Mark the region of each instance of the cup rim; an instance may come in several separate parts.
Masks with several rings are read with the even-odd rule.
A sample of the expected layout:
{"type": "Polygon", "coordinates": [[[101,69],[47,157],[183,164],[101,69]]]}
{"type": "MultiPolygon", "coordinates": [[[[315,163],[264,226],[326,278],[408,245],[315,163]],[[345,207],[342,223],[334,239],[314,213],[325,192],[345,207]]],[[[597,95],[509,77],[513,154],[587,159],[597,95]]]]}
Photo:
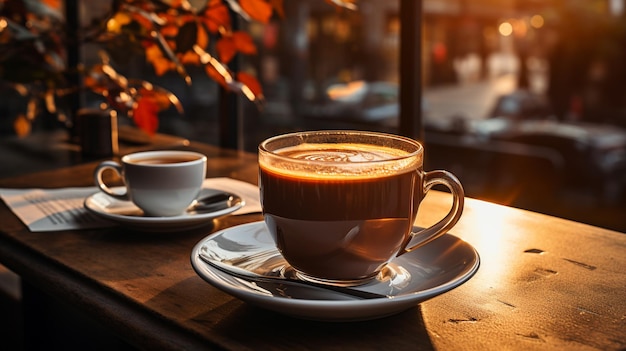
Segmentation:
{"type": "MultiPolygon", "coordinates": [[[[260,154],[268,154],[277,159],[288,160],[290,162],[311,164],[317,161],[297,159],[282,155],[268,149],[267,145],[280,139],[297,137],[302,139],[309,135],[318,135],[322,134],[333,135],[367,135],[373,137],[382,137],[400,141],[415,146],[416,150],[401,156],[380,160],[367,161],[370,164],[380,164],[394,162],[421,155],[423,154],[424,148],[423,144],[416,140],[408,137],[389,133],[369,131],[349,130],[314,130],[310,131],[304,131],[282,134],[267,138],[259,144],[258,149],[260,154]]],[[[343,162],[323,161],[327,165],[335,163],[344,165],[343,162]]]]}
{"type": "Polygon", "coordinates": [[[184,165],[188,165],[206,162],[207,158],[204,154],[195,151],[177,150],[153,150],[151,151],[143,151],[131,153],[122,156],[121,161],[126,165],[130,164],[134,166],[151,167],[178,167],[184,165]],[[194,159],[174,163],[154,164],[146,164],[131,162],[134,160],[163,156],[166,157],[177,156],[181,155],[186,156],[194,156],[194,159]]]}

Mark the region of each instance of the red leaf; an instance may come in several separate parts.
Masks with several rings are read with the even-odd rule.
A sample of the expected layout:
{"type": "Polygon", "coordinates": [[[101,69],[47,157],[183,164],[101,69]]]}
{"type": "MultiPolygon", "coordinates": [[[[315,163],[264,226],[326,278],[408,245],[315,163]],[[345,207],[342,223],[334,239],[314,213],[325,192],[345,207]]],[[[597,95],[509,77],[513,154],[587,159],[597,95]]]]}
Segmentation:
{"type": "Polygon", "coordinates": [[[208,5],[203,17],[201,19],[205,24],[210,32],[215,33],[219,32],[220,27],[224,27],[230,30],[230,17],[228,8],[219,0],[212,0],[210,4],[208,5]]]}
{"type": "Polygon", "coordinates": [[[205,70],[208,76],[212,78],[215,81],[222,86],[226,88],[228,87],[228,85],[224,76],[217,71],[212,65],[205,65],[205,70]]]}
{"type": "Polygon", "coordinates": [[[270,0],[275,12],[282,18],[286,17],[285,16],[284,11],[283,0],[270,0]]]}
{"type": "Polygon", "coordinates": [[[232,36],[226,36],[228,37],[223,37],[217,41],[216,45],[216,49],[218,53],[220,61],[223,63],[229,63],[235,55],[237,51],[237,47],[235,42],[232,36]]]}
{"type": "Polygon", "coordinates": [[[245,54],[256,54],[256,47],[251,36],[247,32],[239,31],[233,33],[232,38],[237,49],[237,51],[241,52],[245,54]]]}
{"type": "Polygon", "coordinates": [[[219,55],[220,62],[226,63],[230,62],[237,52],[241,52],[245,54],[256,54],[256,47],[250,35],[245,32],[234,32],[232,35],[223,37],[216,42],[216,49],[219,55]]]}
{"type": "Polygon", "coordinates": [[[154,135],[158,128],[159,123],[158,116],[159,109],[158,102],[154,97],[149,94],[138,98],[136,106],[133,113],[133,120],[136,125],[150,135],[154,135]]]}
{"type": "Polygon", "coordinates": [[[166,25],[160,29],[161,34],[165,37],[167,38],[171,38],[175,37],[178,33],[179,31],[179,27],[174,25],[166,25]]]}
{"type": "Polygon", "coordinates": [[[242,9],[253,19],[262,23],[268,23],[271,17],[272,13],[272,5],[265,0],[240,0],[239,2],[242,9]]]}
{"type": "Polygon", "coordinates": [[[239,72],[237,75],[237,80],[247,86],[257,98],[263,97],[263,93],[262,88],[260,84],[257,79],[253,76],[243,72],[239,72]]]}

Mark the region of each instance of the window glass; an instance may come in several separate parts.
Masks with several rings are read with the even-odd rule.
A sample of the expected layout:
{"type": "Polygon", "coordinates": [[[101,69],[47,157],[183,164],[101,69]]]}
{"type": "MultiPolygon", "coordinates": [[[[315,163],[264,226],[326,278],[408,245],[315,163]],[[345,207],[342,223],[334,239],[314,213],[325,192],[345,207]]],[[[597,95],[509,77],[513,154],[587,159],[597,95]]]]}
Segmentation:
{"type": "MultiPolygon", "coordinates": [[[[620,156],[626,153],[626,94],[626,68],[626,20],[623,0],[597,1],[499,1],[423,0],[421,59],[414,67],[422,69],[423,97],[422,105],[427,169],[442,168],[450,170],[459,176],[469,196],[625,231],[626,225],[619,214],[626,209],[626,160],[620,156]],[[604,146],[611,140],[610,153],[604,146]]],[[[245,108],[243,131],[245,149],[255,152],[257,144],[265,137],[284,132],[308,129],[364,129],[398,133],[399,107],[401,2],[361,0],[357,12],[337,11],[323,2],[301,1],[286,4],[286,17],[257,32],[260,52],[254,59],[254,66],[266,91],[267,103],[264,109],[245,108]]]]}
{"type": "MultiPolygon", "coordinates": [[[[422,0],[422,16],[410,19],[421,23],[421,41],[413,43],[422,55],[412,69],[421,71],[421,107],[427,169],[441,168],[453,171],[461,180],[469,196],[626,231],[622,215],[626,209],[626,17],[626,0],[422,0]]],[[[255,152],[260,141],[274,134],[309,129],[358,129],[398,133],[400,114],[400,83],[414,76],[400,70],[404,0],[358,0],[356,10],[342,9],[325,0],[269,1],[282,4],[282,13],[275,13],[265,24],[235,16],[235,30],[248,33],[257,51],[247,55],[238,54],[228,65],[233,71],[247,73],[259,81],[266,102],[261,105],[238,95],[233,106],[202,65],[184,64],[191,84],[176,70],[155,64],[156,59],[139,38],[130,34],[131,44],[108,40],[105,45],[114,69],[127,79],[139,78],[168,90],[176,96],[185,112],[170,106],[159,111],[157,131],[211,144],[224,145],[222,130],[231,129],[229,146],[255,152]]],[[[45,47],[49,52],[64,52],[64,45],[57,46],[66,4],[77,4],[81,38],[91,34],[85,28],[128,23],[124,15],[109,23],[115,1],[10,1],[0,2],[1,16],[19,15],[10,22],[0,22],[2,57],[0,81],[5,99],[0,102],[2,135],[11,134],[25,124],[15,123],[15,115],[33,123],[33,128],[50,128],[65,124],[63,109],[49,109],[52,100],[40,75],[50,72],[37,69],[54,67],[56,55],[39,55],[45,47]],[[21,42],[35,43],[26,56],[18,51],[7,30],[24,33],[37,29],[46,40],[21,42]],[[51,7],[34,17],[18,16],[26,10],[43,9],[34,3],[51,7]],[[35,79],[36,85],[15,84],[15,77],[35,79]],[[37,113],[54,117],[58,124],[50,125],[50,119],[34,118],[37,113]]],[[[102,41],[80,44],[81,63],[86,68],[101,61],[102,41]]],[[[175,33],[187,33],[175,42],[179,47],[190,44],[184,38],[198,38],[198,33],[181,24],[175,33]]],[[[84,106],[98,106],[103,95],[84,91],[80,103],[84,106]]],[[[204,8],[206,0],[188,1],[191,8],[204,8]]],[[[232,4],[236,1],[215,1],[210,4],[232,4]]],[[[185,3],[163,1],[159,6],[185,3]]],[[[209,51],[215,49],[216,42],[210,40],[209,51]]],[[[121,119],[122,123],[132,124],[131,119],[121,119]]]]}

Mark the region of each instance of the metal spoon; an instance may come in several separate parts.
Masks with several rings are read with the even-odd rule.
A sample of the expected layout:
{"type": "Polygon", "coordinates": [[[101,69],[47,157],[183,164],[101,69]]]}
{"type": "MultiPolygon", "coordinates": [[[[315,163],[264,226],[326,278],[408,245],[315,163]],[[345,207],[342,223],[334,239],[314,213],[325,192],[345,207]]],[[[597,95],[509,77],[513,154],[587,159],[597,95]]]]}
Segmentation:
{"type": "Polygon", "coordinates": [[[297,277],[292,277],[288,275],[272,276],[259,274],[255,272],[230,265],[212,259],[200,251],[199,256],[201,260],[212,267],[232,276],[251,282],[267,284],[268,283],[280,286],[299,286],[297,287],[309,286],[337,292],[362,299],[389,298],[389,296],[377,293],[361,290],[354,288],[337,286],[328,284],[318,283],[311,281],[298,279],[297,277]]]}
{"type": "Polygon", "coordinates": [[[237,205],[243,202],[243,199],[237,195],[228,192],[220,191],[198,199],[189,207],[188,211],[205,212],[213,212],[229,208],[237,205]]]}

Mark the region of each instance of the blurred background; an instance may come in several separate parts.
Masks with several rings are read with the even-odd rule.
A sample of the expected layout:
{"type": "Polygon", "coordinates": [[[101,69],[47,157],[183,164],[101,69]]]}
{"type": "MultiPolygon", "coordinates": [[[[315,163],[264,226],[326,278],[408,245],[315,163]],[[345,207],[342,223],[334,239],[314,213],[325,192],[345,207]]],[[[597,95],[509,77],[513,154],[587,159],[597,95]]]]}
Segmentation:
{"type": "MultiPolygon", "coordinates": [[[[413,136],[426,143],[426,170],[444,168],[459,176],[468,196],[626,232],[626,0],[423,0],[410,25],[418,28],[415,46],[419,55],[409,71],[401,62],[404,0],[359,0],[354,10],[338,8],[323,0],[301,0],[283,2],[284,14],[272,16],[267,23],[239,20],[236,26],[250,34],[258,50],[252,55],[237,57],[229,67],[257,77],[266,100],[261,106],[244,98],[224,99],[219,85],[195,66],[187,69],[194,82],[190,86],[175,72],[157,74],[142,50],[110,49],[111,65],[124,76],[137,77],[168,89],[179,98],[184,114],[171,107],[160,112],[158,132],[207,143],[255,152],[259,141],[276,134],[308,129],[360,129],[399,133],[400,83],[403,79],[419,79],[414,97],[421,107],[420,132],[413,136]]],[[[67,25],[68,6],[75,9],[74,28],[86,33],[82,28],[110,23],[112,13],[123,1],[29,1],[3,0],[0,15],[7,16],[17,7],[45,9],[45,14],[67,25]]],[[[6,88],[0,98],[0,139],[25,138],[16,135],[15,116],[29,107],[27,96],[6,88]]],[[[81,66],[97,62],[101,43],[68,43],[77,50],[81,66]]],[[[69,129],[63,118],[36,118],[30,136],[42,130],[69,129]]],[[[15,72],[25,60],[9,61],[10,45],[3,43],[1,79],[8,80],[7,71],[15,72]]],[[[81,94],[80,106],[97,106],[99,102],[96,96],[81,94]]],[[[207,1],[188,1],[191,7],[203,8],[207,1]]],[[[24,167],[12,173],[28,171],[24,167]]]]}

